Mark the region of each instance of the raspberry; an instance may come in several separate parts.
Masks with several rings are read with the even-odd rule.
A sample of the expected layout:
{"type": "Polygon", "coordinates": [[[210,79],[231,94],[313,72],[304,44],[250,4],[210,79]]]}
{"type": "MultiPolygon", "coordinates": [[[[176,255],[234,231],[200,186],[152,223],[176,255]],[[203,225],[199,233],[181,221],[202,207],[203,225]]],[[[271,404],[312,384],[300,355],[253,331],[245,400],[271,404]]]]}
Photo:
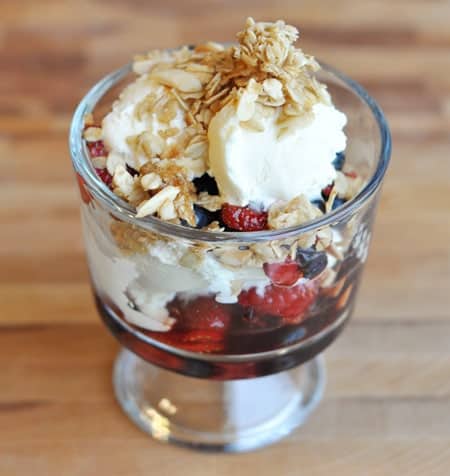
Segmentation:
{"type": "Polygon", "coordinates": [[[236,206],[226,203],[222,206],[221,215],[222,220],[227,227],[233,230],[240,231],[260,231],[267,228],[267,212],[262,212],[256,211],[248,207],[236,206]]]}
{"type": "Polygon", "coordinates": [[[263,268],[264,271],[274,285],[283,286],[291,286],[295,284],[302,275],[302,271],[301,271],[297,262],[288,259],[285,263],[264,263],[263,268]]]}
{"type": "Polygon", "coordinates": [[[99,139],[99,141],[92,142],[88,142],[87,145],[90,155],[93,159],[95,157],[107,156],[107,152],[103,141],[99,139]]]}
{"type": "Polygon", "coordinates": [[[302,321],[307,311],[318,295],[318,285],[313,281],[292,287],[279,287],[272,285],[267,286],[264,291],[264,296],[258,294],[256,288],[252,288],[246,291],[241,292],[239,296],[239,303],[245,307],[252,307],[256,313],[265,315],[269,314],[283,318],[285,324],[296,324],[302,321]]]}
{"type": "Polygon", "coordinates": [[[223,335],[229,327],[231,319],[231,315],[227,312],[225,305],[218,303],[211,297],[202,296],[190,301],[184,306],[180,308],[175,312],[170,311],[172,316],[177,318],[176,330],[201,331],[213,331],[219,335],[223,335]]]}
{"type": "Polygon", "coordinates": [[[100,179],[109,187],[111,186],[113,177],[110,175],[107,169],[101,169],[95,168],[96,172],[100,179]]]}

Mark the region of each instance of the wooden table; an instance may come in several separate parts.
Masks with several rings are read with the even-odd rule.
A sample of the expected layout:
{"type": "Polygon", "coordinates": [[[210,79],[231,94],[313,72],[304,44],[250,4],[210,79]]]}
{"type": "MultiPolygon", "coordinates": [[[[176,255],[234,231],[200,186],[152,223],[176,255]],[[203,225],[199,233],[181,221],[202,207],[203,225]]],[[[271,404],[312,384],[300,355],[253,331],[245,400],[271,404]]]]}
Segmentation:
{"type": "Polygon", "coordinates": [[[434,0],[313,0],[205,1],[201,0],[111,1],[3,0],[0,4],[0,197],[1,203],[0,336],[0,475],[7,475],[211,475],[450,475],[450,111],[450,2],[434,0]],[[251,454],[230,456],[196,453],[155,443],[131,424],[116,405],[111,389],[111,369],[118,347],[99,322],[90,294],[80,232],[77,194],[67,150],[67,128],[76,103],[97,78],[128,60],[133,53],[159,46],[173,46],[205,39],[228,40],[249,14],[261,19],[285,18],[303,28],[303,49],[342,69],[365,85],[384,107],[392,127],[394,143],[393,160],[384,189],[372,249],[353,322],[326,355],[330,377],[324,401],[307,424],[279,444],[251,454]]]}

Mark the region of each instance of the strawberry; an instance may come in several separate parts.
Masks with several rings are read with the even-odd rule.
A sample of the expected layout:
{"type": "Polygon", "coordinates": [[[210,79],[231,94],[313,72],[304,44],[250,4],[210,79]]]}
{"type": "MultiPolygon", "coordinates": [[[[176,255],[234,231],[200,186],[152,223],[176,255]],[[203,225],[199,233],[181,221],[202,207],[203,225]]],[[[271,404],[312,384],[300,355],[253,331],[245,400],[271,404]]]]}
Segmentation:
{"type": "Polygon", "coordinates": [[[219,303],[212,297],[201,296],[187,302],[177,300],[171,303],[168,308],[172,317],[176,318],[176,323],[171,331],[164,333],[154,333],[159,340],[173,346],[182,348],[188,351],[209,353],[223,351],[225,344],[225,334],[230,326],[231,322],[231,315],[228,311],[227,306],[219,303]]]}
{"type": "Polygon", "coordinates": [[[299,267],[298,263],[289,259],[283,263],[264,263],[263,268],[264,271],[274,285],[283,286],[290,286],[294,285],[303,274],[299,267]]]}
{"type": "Polygon", "coordinates": [[[249,290],[241,292],[239,296],[239,303],[245,307],[251,307],[257,314],[267,314],[281,317],[286,324],[296,324],[302,321],[307,311],[318,295],[318,286],[313,280],[293,287],[279,287],[272,285],[266,286],[263,297],[257,292],[256,288],[250,288],[249,290]]]}
{"type": "Polygon", "coordinates": [[[231,319],[231,315],[227,311],[226,306],[217,302],[213,297],[201,296],[188,302],[179,309],[179,317],[177,317],[176,329],[192,331],[214,331],[219,334],[223,335],[229,327],[231,319]]]}
{"type": "Polygon", "coordinates": [[[221,217],[224,224],[230,229],[238,231],[245,231],[249,232],[254,231],[260,231],[267,228],[267,212],[262,211],[260,212],[247,207],[234,206],[226,202],[222,207],[221,212],[221,217]]]}
{"type": "Polygon", "coordinates": [[[111,176],[106,168],[105,169],[101,169],[97,168],[95,169],[97,174],[104,183],[109,187],[111,186],[113,177],[111,176]]]}
{"type": "Polygon", "coordinates": [[[107,152],[103,141],[99,139],[99,141],[92,142],[88,142],[87,145],[91,158],[105,156],[107,156],[107,152]]]}

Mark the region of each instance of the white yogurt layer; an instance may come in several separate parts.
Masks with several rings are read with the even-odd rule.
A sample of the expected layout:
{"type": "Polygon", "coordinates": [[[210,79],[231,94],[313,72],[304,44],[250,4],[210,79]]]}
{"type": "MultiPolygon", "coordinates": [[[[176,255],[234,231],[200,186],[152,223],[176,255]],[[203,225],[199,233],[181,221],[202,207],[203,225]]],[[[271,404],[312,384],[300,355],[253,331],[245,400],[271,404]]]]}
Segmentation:
{"type": "Polygon", "coordinates": [[[252,202],[261,204],[266,208],[279,199],[288,201],[302,193],[312,200],[320,197],[320,191],[335,179],[336,171],[332,163],[337,153],[345,149],[346,139],[343,129],[346,123],[346,116],[332,106],[318,103],[313,106],[314,118],[311,123],[292,128],[286,133],[280,135],[280,128],[277,122],[279,111],[261,118],[262,132],[252,130],[239,121],[234,105],[225,106],[211,121],[208,132],[209,144],[209,164],[212,174],[215,178],[224,201],[236,205],[244,206],[252,202]]]}

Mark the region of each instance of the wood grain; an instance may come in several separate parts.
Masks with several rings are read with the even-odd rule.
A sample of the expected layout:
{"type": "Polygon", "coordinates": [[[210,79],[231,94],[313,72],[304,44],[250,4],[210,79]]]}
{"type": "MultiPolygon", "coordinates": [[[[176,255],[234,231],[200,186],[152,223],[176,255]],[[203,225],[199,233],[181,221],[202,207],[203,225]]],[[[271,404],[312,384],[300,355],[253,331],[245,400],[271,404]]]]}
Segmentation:
{"type": "Polygon", "coordinates": [[[64,1],[7,0],[0,2],[0,237],[0,475],[140,475],[156,473],[163,475],[299,475],[449,475],[450,460],[450,168],[450,2],[446,0],[304,0],[246,0],[64,1]],[[232,456],[198,454],[152,442],[129,422],[113,400],[110,373],[117,346],[98,321],[89,289],[81,239],[76,190],[67,149],[67,130],[73,109],[86,90],[101,76],[125,62],[136,52],[208,39],[229,40],[248,14],[260,19],[284,18],[302,29],[303,49],[336,66],[362,83],[384,108],[393,131],[394,151],[379,210],[373,243],[353,323],[326,354],[329,378],[325,400],[306,426],[275,446],[251,454],[232,456]]]}

